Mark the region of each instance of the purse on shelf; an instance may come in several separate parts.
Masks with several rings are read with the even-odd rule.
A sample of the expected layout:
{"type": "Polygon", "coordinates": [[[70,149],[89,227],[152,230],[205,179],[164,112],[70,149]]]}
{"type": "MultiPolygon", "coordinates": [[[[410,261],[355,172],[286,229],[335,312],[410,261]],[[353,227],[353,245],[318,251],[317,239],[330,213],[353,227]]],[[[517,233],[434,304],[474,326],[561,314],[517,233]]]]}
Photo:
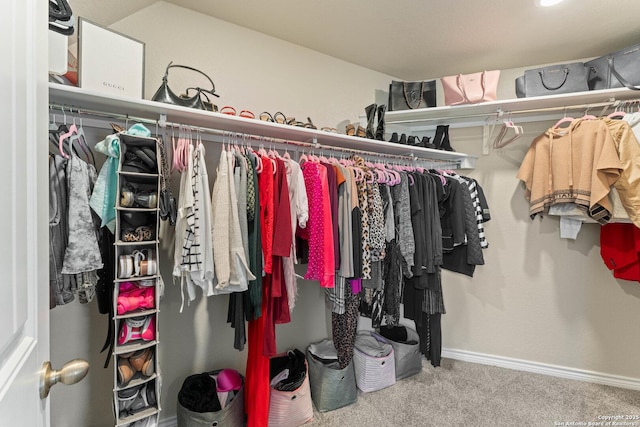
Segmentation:
{"type": "Polygon", "coordinates": [[[469,74],[461,74],[450,76],[442,77],[441,80],[443,86],[445,101],[445,105],[450,105],[473,104],[482,102],[495,101],[497,98],[497,87],[501,70],[493,70],[469,74]]]}
{"type": "Polygon", "coordinates": [[[160,86],[153,96],[151,100],[186,107],[216,112],[218,109],[216,105],[211,102],[208,95],[219,97],[215,92],[215,86],[211,78],[203,72],[192,67],[174,64],[170,62],[167,67],[160,86]],[[211,89],[205,89],[198,87],[191,87],[186,89],[186,93],[178,96],[170,88],[168,82],[168,74],[170,68],[182,68],[197,72],[204,76],[208,80],[211,85],[211,89]],[[192,96],[189,95],[191,91],[197,92],[192,96]]]}
{"type": "Polygon", "coordinates": [[[524,76],[521,76],[516,79],[516,94],[518,98],[560,94],[586,91],[590,90],[587,83],[588,71],[583,62],[574,62],[576,63],[563,64],[534,69],[525,70],[524,76]]]}
{"type": "Polygon", "coordinates": [[[423,108],[432,107],[436,106],[436,83],[434,79],[431,81],[394,81],[390,84],[389,93],[388,111],[396,111],[423,108]]]}
{"type": "Polygon", "coordinates": [[[613,88],[624,87],[634,90],[640,90],[640,44],[635,45],[597,58],[585,63],[588,71],[588,84],[590,90],[608,89],[613,88]]]}

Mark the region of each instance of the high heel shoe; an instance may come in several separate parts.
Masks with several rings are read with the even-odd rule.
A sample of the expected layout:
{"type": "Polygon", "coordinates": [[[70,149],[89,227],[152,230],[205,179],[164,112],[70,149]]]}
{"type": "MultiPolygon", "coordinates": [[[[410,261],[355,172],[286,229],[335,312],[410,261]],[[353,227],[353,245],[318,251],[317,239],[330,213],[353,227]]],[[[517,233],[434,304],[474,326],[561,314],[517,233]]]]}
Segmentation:
{"type": "Polygon", "coordinates": [[[376,103],[366,106],[365,109],[366,114],[367,118],[366,138],[370,139],[374,139],[375,135],[374,134],[374,121],[377,107],[376,103]]]}
{"type": "Polygon", "coordinates": [[[384,141],[385,131],[385,119],[386,105],[380,105],[377,110],[378,122],[375,134],[375,139],[377,140],[384,141]]]}

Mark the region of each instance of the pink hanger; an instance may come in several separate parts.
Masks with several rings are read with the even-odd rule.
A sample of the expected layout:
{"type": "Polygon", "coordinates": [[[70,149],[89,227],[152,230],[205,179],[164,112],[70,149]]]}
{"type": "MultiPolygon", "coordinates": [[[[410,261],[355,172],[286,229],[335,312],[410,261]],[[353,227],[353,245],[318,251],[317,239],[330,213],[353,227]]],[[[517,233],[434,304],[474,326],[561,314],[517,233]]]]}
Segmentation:
{"type": "Polygon", "coordinates": [[[566,123],[570,123],[574,121],[576,119],[569,117],[564,117],[559,120],[553,125],[552,129],[556,129],[560,127],[560,125],[566,123]]]}
{"type": "Polygon", "coordinates": [[[59,149],[61,156],[69,160],[70,156],[65,153],[63,147],[63,143],[65,139],[77,133],[77,128],[75,124],[72,124],[69,128],[68,132],[61,135],[60,134],[59,141],[59,149]]]}
{"type": "Polygon", "coordinates": [[[607,116],[607,118],[612,119],[625,117],[624,116],[627,114],[623,111],[614,111],[607,116]]]}

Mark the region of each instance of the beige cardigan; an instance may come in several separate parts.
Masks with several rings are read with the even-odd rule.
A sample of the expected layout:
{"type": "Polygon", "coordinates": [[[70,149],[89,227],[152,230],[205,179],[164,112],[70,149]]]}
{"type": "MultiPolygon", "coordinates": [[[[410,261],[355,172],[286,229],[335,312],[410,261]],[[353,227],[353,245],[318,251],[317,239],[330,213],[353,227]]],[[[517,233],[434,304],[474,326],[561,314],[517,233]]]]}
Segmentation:
{"type": "Polygon", "coordinates": [[[588,212],[591,217],[601,223],[609,222],[612,209],[608,196],[611,187],[617,180],[622,169],[614,141],[606,124],[600,120],[585,120],[579,119],[574,121],[565,129],[549,129],[533,141],[522,163],[517,176],[526,186],[526,196],[530,203],[530,216],[547,213],[550,206],[559,203],[574,203],[588,212]]]}

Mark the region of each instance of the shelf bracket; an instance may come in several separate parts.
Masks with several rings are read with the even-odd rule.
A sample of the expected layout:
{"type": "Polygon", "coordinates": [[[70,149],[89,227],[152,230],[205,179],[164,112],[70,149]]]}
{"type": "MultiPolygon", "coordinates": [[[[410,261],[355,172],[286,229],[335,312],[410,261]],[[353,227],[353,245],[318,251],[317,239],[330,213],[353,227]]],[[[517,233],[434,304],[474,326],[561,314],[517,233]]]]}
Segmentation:
{"type": "Polygon", "coordinates": [[[159,116],[158,123],[159,126],[163,128],[165,128],[167,123],[167,116],[165,113],[161,113],[159,116]]]}

